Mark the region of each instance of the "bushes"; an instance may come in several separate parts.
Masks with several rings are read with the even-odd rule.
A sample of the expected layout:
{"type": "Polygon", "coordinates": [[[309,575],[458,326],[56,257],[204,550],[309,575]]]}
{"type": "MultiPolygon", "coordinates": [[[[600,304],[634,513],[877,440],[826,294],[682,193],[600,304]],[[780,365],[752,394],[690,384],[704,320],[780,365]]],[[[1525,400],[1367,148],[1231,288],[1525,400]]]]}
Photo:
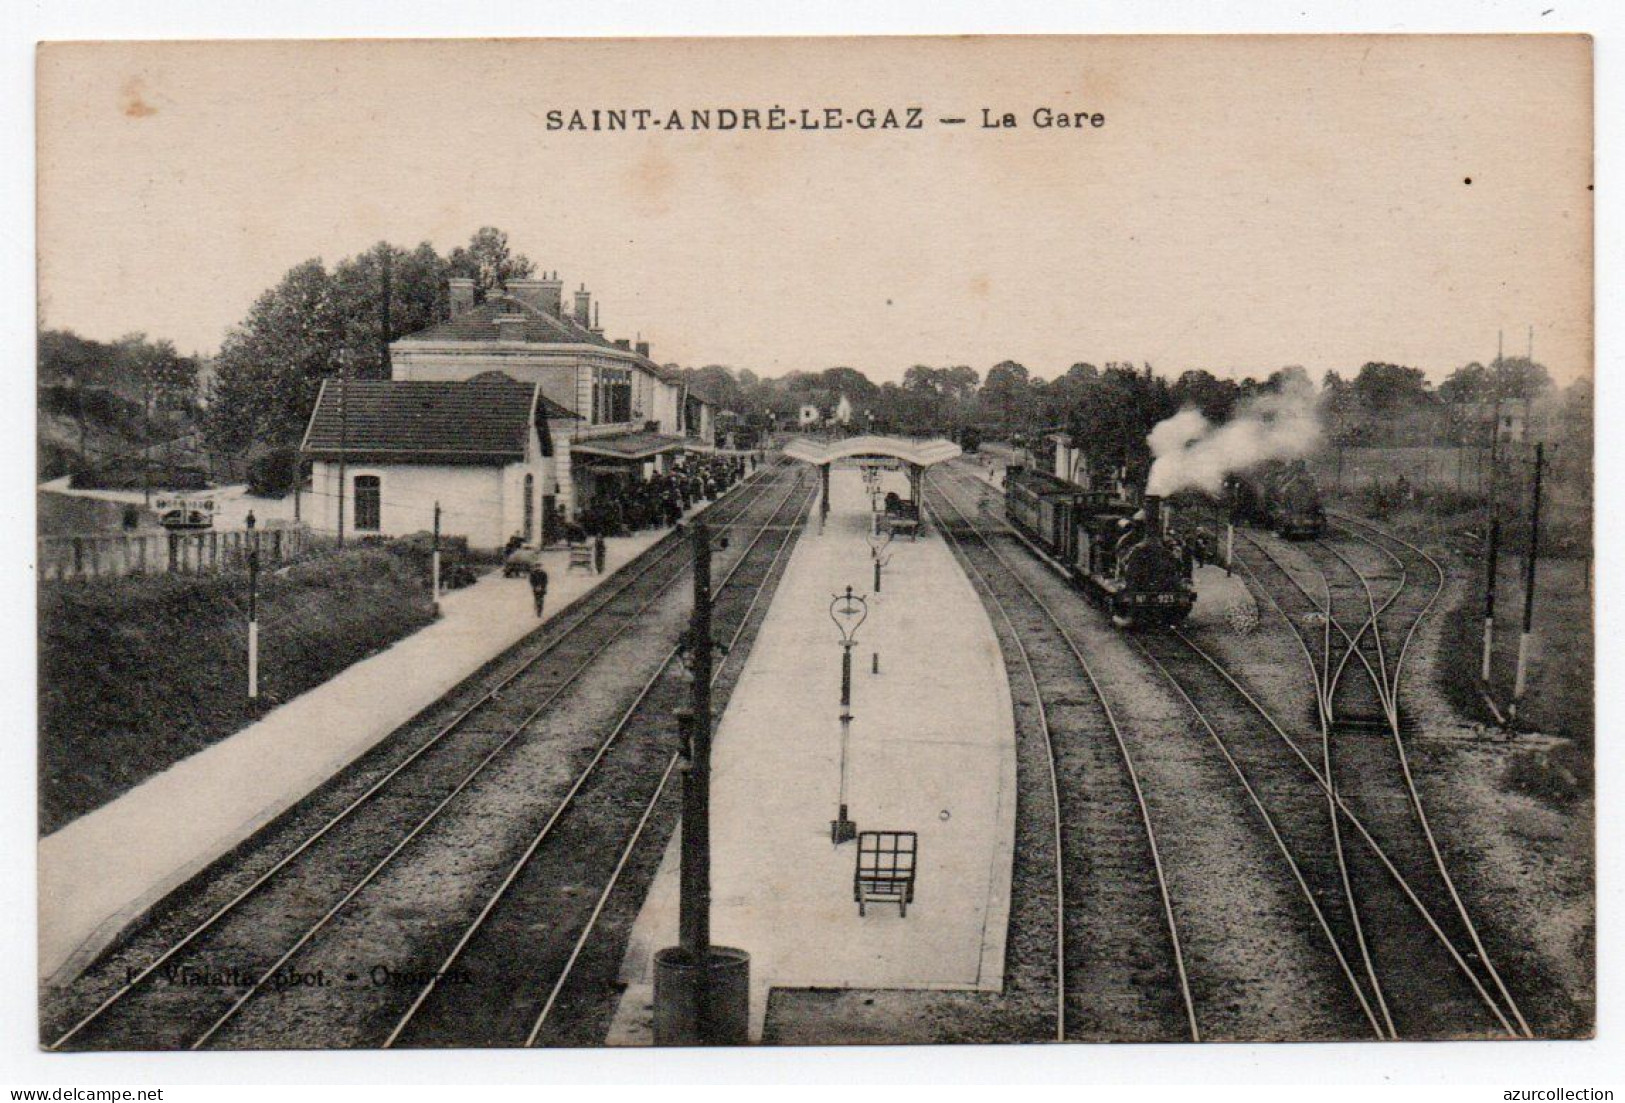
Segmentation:
{"type": "Polygon", "coordinates": [[[1401,478],[1388,481],[1376,479],[1351,490],[1347,496],[1355,511],[1378,520],[1385,520],[1406,509],[1417,510],[1439,518],[1446,518],[1482,510],[1484,506],[1483,496],[1475,492],[1457,490],[1436,485],[1416,486],[1401,478]]]}
{"type": "Polygon", "coordinates": [[[297,453],[292,447],[273,448],[252,461],[249,465],[247,483],[249,493],[255,496],[278,498],[284,497],[294,489],[297,453]]]}
{"type": "Polygon", "coordinates": [[[75,489],[108,489],[135,490],[158,488],[175,491],[195,491],[209,489],[208,474],[201,468],[133,458],[127,461],[73,474],[69,485],[75,489]]]}
{"type": "Polygon", "coordinates": [[[244,727],[268,711],[430,622],[433,613],[422,578],[397,556],[360,547],[262,575],[260,598],[261,652],[260,700],[246,699],[246,595],[242,576],[196,578],[171,575],[46,584],[40,592],[41,830],[47,834],[191,754],[244,727]]]}

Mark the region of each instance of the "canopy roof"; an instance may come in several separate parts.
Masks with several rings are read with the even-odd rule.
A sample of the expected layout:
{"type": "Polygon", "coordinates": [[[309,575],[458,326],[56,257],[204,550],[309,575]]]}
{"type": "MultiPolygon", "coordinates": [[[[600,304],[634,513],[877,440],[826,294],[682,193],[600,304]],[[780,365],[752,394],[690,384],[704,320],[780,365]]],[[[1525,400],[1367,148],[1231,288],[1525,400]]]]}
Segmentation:
{"type": "Polygon", "coordinates": [[[580,454],[626,461],[641,461],[660,454],[686,448],[687,442],[685,438],[667,436],[645,430],[612,436],[591,438],[571,443],[572,454],[580,454]]]}
{"type": "Polygon", "coordinates": [[[809,464],[824,465],[837,460],[860,457],[883,457],[897,459],[922,468],[950,460],[962,454],[959,446],[945,439],[923,440],[899,437],[866,435],[828,441],[799,438],[792,440],[783,450],[786,456],[809,464]]]}

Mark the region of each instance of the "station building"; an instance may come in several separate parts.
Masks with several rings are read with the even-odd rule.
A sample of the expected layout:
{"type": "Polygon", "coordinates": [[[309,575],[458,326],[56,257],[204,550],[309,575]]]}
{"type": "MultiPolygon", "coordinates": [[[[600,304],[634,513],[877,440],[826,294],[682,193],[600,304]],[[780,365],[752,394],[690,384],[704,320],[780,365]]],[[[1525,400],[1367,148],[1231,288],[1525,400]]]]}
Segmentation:
{"type": "Polygon", "coordinates": [[[514,533],[533,543],[544,536],[544,520],[557,506],[550,489],[557,484],[560,451],[567,449],[571,425],[579,418],[543,395],[541,387],[493,373],[468,381],[325,381],[301,448],[313,464],[309,515],[315,528],[328,531],[342,529],[356,536],[397,536],[433,529],[438,504],[444,533],[466,536],[473,547],[498,548],[514,533]]]}
{"type": "Polygon", "coordinates": [[[576,289],[566,310],[561,279],[553,272],[540,278],[514,279],[476,304],[473,279],[451,278],[449,318],[391,343],[391,380],[324,384],[302,450],[312,464],[314,508],[308,514],[317,529],[336,531],[342,502],[346,532],[397,535],[429,528],[435,501],[463,516],[443,516],[443,531],[467,535],[475,546],[498,547],[516,533],[530,542],[553,538],[562,519],[578,516],[584,506],[617,480],[647,478],[684,449],[709,450],[715,447],[715,406],[651,359],[648,343],[605,339],[587,288],[576,289]],[[342,454],[345,484],[338,482],[342,454]]]}

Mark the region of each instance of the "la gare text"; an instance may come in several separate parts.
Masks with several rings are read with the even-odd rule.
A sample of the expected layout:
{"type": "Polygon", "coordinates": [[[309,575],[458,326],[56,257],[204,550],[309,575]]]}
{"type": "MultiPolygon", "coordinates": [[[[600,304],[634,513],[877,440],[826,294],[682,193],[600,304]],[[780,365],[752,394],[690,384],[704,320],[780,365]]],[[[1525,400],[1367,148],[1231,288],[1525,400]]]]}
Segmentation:
{"type": "Polygon", "coordinates": [[[775,106],[768,108],[717,108],[660,110],[649,108],[548,109],[544,116],[545,130],[572,132],[667,131],[766,131],[923,130],[931,126],[992,130],[1025,128],[1078,130],[1103,128],[1107,117],[1095,111],[1061,110],[1043,106],[1019,113],[984,107],[972,116],[935,115],[918,106],[849,109],[840,107],[790,108],[775,106]]]}

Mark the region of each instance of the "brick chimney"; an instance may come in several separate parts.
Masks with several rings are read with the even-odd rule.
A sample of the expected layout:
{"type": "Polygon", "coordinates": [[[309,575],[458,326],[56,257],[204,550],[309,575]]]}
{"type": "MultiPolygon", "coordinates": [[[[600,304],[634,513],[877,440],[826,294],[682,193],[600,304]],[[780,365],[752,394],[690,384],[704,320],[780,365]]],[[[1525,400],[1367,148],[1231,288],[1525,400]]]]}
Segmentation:
{"type": "Polygon", "coordinates": [[[472,309],[474,304],[475,281],[471,278],[453,277],[448,279],[450,310],[451,316],[455,317],[472,309]]]}
{"type": "Polygon", "coordinates": [[[632,351],[631,343],[629,339],[615,339],[613,343],[615,348],[624,351],[632,351]]]}
{"type": "Polygon", "coordinates": [[[556,273],[550,273],[538,278],[515,278],[507,281],[507,292],[533,307],[557,316],[562,308],[562,281],[557,279],[556,273]]]}
{"type": "Polygon", "coordinates": [[[502,314],[495,318],[499,340],[505,342],[523,342],[526,319],[523,314],[502,314]]]}
{"type": "Polygon", "coordinates": [[[650,350],[650,342],[640,340],[636,342],[635,347],[637,354],[647,359],[651,359],[650,350]]]}
{"type": "Polygon", "coordinates": [[[574,293],[574,321],[584,328],[590,328],[592,324],[591,317],[591,296],[584,284],[574,293]]]}

